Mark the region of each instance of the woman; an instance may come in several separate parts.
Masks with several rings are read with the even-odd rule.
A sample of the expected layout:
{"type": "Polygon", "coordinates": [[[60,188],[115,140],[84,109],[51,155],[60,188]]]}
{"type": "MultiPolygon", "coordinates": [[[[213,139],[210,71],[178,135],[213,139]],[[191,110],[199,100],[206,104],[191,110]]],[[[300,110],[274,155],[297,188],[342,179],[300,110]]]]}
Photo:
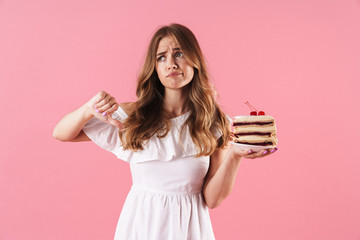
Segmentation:
{"type": "Polygon", "coordinates": [[[151,40],[142,70],[138,78],[137,93],[138,100],[133,103],[118,103],[111,95],[103,91],[98,93],[87,103],[75,111],[68,114],[58,123],[54,130],[54,138],[64,141],[93,141],[103,148],[115,154],[118,158],[129,162],[133,179],[133,184],[122,210],[116,229],[115,239],[192,239],[215,239],[210,220],[208,209],[217,207],[232,191],[237,171],[242,157],[255,158],[267,156],[271,151],[254,153],[232,148],[230,143],[230,121],[219,107],[214,98],[214,91],[210,84],[202,52],[194,35],[188,28],[179,24],[172,24],[158,29],[151,40]]]}

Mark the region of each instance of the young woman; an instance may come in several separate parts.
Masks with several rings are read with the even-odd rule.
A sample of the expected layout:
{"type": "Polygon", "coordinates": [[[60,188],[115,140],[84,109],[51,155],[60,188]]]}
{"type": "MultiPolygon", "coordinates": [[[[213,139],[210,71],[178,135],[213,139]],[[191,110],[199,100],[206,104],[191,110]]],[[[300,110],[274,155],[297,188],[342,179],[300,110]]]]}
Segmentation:
{"type": "Polygon", "coordinates": [[[209,215],[208,208],[215,208],[231,193],[239,166],[242,157],[255,158],[267,156],[274,151],[250,152],[231,147],[230,126],[231,121],[221,110],[214,97],[214,91],[210,84],[202,52],[194,35],[188,28],[179,24],[172,24],[158,29],[151,40],[143,68],[138,78],[137,91],[137,101],[133,103],[119,103],[109,94],[102,90],[80,108],[66,115],[56,126],[53,134],[55,138],[64,141],[92,141],[101,147],[115,154],[118,158],[129,162],[133,180],[133,184],[122,210],[116,229],[115,239],[163,240],[174,239],[208,240],[215,239],[209,215]]]}

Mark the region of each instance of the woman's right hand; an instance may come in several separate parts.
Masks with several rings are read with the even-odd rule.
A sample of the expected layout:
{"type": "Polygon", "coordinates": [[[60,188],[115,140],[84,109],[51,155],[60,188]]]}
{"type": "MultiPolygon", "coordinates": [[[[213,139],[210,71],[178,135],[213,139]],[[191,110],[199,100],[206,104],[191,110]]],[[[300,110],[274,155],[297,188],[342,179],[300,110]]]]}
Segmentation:
{"type": "Polygon", "coordinates": [[[116,101],[116,99],[106,92],[104,91],[100,91],[85,104],[90,114],[104,122],[111,124],[115,126],[120,129],[123,129],[123,124],[118,120],[112,118],[111,115],[118,109],[119,105],[116,101]]]}

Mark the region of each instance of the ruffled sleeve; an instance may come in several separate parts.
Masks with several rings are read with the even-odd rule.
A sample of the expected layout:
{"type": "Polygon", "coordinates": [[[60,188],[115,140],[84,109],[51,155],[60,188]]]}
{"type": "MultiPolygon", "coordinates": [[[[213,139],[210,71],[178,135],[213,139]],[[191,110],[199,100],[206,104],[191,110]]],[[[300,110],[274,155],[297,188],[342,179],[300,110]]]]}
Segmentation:
{"type": "MultiPolygon", "coordinates": [[[[102,148],[118,156],[122,150],[121,143],[119,136],[117,127],[106,123],[96,118],[92,118],[92,119],[88,121],[82,129],[89,138],[96,144],[102,148]]],[[[117,111],[112,115],[113,119],[116,119],[120,121],[124,121],[127,117],[127,115],[122,108],[119,107],[117,111]]]]}
{"type": "Polygon", "coordinates": [[[172,161],[170,160],[186,157],[193,156],[197,154],[196,148],[189,133],[187,125],[182,133],[181,132],[181,127],[189,115],[189,112],[183,115],[178,117],[171,120],[172,125],[168,133],[164,138],[159,138],[153,135],[143,146],[143,150],[134,151],[128,150],[122,150],[117,152],[117,157],[131,163],[137,163],[151,161],[155,160],[166,161],[172,161]],[[181,135],[181,144],[179,141],[181,135]]]}
{"type": "MultiPolygon", "coordinates": [[[[193,156],[197,154],[197,149],[191,137],[188,126],[185,126],[184,132],[181,132],[181,128],[191,112],[184,114],[171,120],[171,126],[170,130],[166,136],[162,138],[159,138],[155,136],[151,137],[143,147],[145,149],[136,151],[128,150],[124,150],[119,136],[118,129],[114,126],[106,123],[96,118],[91,119],[83,128],[83,130],[88,137],[95,143],[102,148],[113,153],[120,159],[130,163],[138,163],[157,160],[164,161],[169,161],[180,158],[193,156]],[[180,138],[182,142],[178,142],[180,138]]],[[[111,116],[115,119],[123,122],[128,116],[121,107],[111,116]]],[[[222,136],[222,132],[218,130],[214,133],[217,139],[222,136]]]]}
{"type": "MultiPolygon", "coordinates": [[[[89,138],[96,144],[102,148],[116,155],[120,159],[130,163],[137,163],[156,160],[167,161],[174,159],[196,155],[197,152],[190,135],[187,125],[181,136],[182,142],[179,144],[180,132],[180,128],[190,114],[188,113],[171,120],[172,127],[168,133],[164,138],[158,138],[154,136],[148,140],[146,144],[143,145],[144,149],[136,151],[124,150],[119,135],[118,130],[115,126],[106,123],[96,118],[90,119],[82,129],[89,138]]],[[[128,116],[120,106],[117,111],[111,117],[120,121],[124,121],[128,116]]]]}

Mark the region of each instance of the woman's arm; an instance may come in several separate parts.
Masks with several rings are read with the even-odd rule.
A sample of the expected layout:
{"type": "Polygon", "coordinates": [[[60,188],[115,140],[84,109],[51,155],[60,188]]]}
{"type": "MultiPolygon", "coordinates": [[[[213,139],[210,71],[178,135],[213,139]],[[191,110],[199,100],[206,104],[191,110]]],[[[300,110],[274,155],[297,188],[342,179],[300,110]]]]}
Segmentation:
{"type": "Polygon", "coordinates": [[[84,126],[91,118],[96,117],[103,121],[121,128],[122,126],[120,122],[113,119],[109,116],[118,109],[119,105],[112,96],[103,91],[102,91],[97,94],[88,102],[76,110],[70,113],[63,117],[55,127],[53,133],[53,137],[61,141],[69,141],[73,142],[80,141],[91,141],[82,130],[84,126]]]}
{"type": "Polygon", "coordinates": [[[55,127],[53,133],[53,137],[58,140],[63,141],[91,141],[82,130],[83,126],[94,116],[85,104],[83,106],[72,112],[63,117],[55,127]]]}
{"type": "Polygon", "coordinates": [[[266,150],[258,152],[250,153],[248,151],[236,149],[229,141],[225,147],[225,148],[216,150],[210,157],[210,164],[208,172],[206,176],[203,189],[203,193],[206,203],[209,208],[213,208],[218,207],[221,203],[232,191],[235,181],[237,172],[240,165],[241,158],[245,157],[248,158],[257,158],[264,157],[272,153],[269,148],[265,154],[263,154],[266,150]]]}

